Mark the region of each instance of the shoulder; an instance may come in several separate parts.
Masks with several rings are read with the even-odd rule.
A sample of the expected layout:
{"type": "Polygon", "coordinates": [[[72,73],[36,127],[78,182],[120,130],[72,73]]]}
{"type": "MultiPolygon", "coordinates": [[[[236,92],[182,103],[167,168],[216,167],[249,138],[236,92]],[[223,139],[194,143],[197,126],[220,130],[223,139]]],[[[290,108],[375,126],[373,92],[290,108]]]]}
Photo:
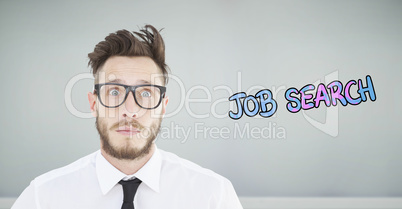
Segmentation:
{"type": "Polygon", "coordinates": [[[233,209],[241,209],[242,207],[231,182],[226,178],[209,169],[204,168],[197,164],[188,160],[182,158],[172,153],[158,149],[162,159],[161,174],[161,185],[171,188],[165,190],[180,196],[187,195],[185,198],[192,203],[195,202],[203,202],[207,201],[210,206],[214,205],[218,208],[233,209]]]}
{"type": "Polygon", "coordinates": [[[93,153],[79,159],[70,164],[63,167],[52,170],[37,177],[34,180],[36,187],[40,187],[40,186],[50,182],[58,181],[62,181],[69,178],[73,178],[78,175],[82,176],[82,173],[84,173],[95,169],[96,156],[99,151],[97,151],[93,153]]]}
{"type": "Polygon", "coordinates": [[[180,157],[173,153],[158,149],[162,157],[162,169],[170,173],[178,176],[184,179],[190,179],[194,182],[198,182],[202,183],[209,182],[217,186],[219,185],[223,186],[227,185],[231,185],[231,183],[228,179],[217,173],[209,169],[202,167],[199,165],[186,159],[180,157]]]}

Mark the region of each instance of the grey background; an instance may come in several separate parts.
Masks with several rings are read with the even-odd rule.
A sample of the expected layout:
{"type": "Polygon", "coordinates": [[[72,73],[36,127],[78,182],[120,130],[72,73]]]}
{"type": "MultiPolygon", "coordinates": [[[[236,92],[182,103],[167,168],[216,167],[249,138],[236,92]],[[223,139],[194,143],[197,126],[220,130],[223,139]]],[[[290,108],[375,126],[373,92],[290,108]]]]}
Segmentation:
{"type": "MultiPolygon", "coordinates": [[[[189,129],[192,134],[184,141],[178,137],[158,138],[158,148],[173,152],[202,166],[209,168],[231,180],[239,196],[300,196],[393,197],[402,195],[402,166],[400,117],[402,101],[400,95],[402,40],[402,1],[236,1],[230,0],[206,1],[38,1],[0,0],[0,7],[0,85],[1,89],[0,146],[0,197],[17,197],[33,178],[45,172],[65,165],[98,149],[99,139],[94,124],[95,120],[77,117],[68,110],[65,103],[65,88],[73,77],[87,72],[87,53],[108,34],[122,28],[135,30],[147,23],[164,29],[162,33],[166,43],[166,57],[172,73],[180,79],[186,92],[200,84],[211,92],[211,102],[189,104],[192,112],[199,114],[211,113],[208,118],[196,118],[184,107],[175,115],[165,118],[163,125],[167,130],[171,125],[189,129]],[[371,74],[377,95],[375,103],[370,100],[357,106],[338,107],[339,133],[337,137],[330,136],[308,123],[302,113],[291,114],[285,108],[284,90],[277,95],[278,110],[274,118],[244,117],[236,122],[227,117],[217,118],[211,114],[212,102],[226,100],[231,96],[227,91],[213,89],[224,84],[235,93],[259,85],[253,92],[263,88],[295,87],[299,89],[305,85],[322,79],[336,71],[341,82],[362,79],[371,74]],[[235,125],[254,127],[282,127],[286,134],[286,139],[270,138],[234,137],[235,125]],[[195,123],[200,123],[206,127],[228,127],[231,131],[229,139],[215,139],[194,134],[195,123]],[[238,86],[238,72],[241,72],[241,87],[238,86]]],[[[86,93],[92,90],[93,79],[83,79],[73,85],[71,98],[75,108],[82,112],[89,112],[86,93]]],[[[168,83],[169,113],[175,111],[183,99],[178,82],[168,83]]],[[[307,115],[321,122],[325,121],[325,108],[322,103],[320,108],[306,111],[307,115]]],[[[224,116],[231,108],[227,100],[218,104],[213,110],[224,116]]],[[[190,98],[206,98],[206,93],[198,90],[191,93],[190,98]]]]}

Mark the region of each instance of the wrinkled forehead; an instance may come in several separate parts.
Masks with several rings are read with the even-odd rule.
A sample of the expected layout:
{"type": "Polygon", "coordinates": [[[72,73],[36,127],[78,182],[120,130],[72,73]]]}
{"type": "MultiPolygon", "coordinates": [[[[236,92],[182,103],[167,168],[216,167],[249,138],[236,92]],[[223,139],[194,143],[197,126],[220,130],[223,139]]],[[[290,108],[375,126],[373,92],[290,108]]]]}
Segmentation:
{"type": "Polygon", "coordinates": [[[97,78],[97,83],[106,83],[111,82],[116,83],[120,83],[128,85],[148,84],[164,85],[164,80],[162,72],[156,64],[151,58],[147,57],[129,57],[115,56],[108,59],[101,68],[98,73],[97,78]]]}

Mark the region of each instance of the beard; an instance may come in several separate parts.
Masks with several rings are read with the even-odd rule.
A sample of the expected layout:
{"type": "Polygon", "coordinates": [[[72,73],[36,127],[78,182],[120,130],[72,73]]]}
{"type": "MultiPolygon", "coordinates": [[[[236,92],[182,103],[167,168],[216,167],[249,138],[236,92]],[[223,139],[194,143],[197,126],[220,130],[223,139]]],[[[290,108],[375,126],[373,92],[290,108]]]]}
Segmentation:
{"type": "MultiPolygon", "coordinates": [[[[125,122],[116,123],[108,129],[107,124],[102,120],[100,120],[97,115],[95,124],[97,129],[99,133],[102,146],[102,148],[106,153],[115,158],[121,160],[132,160],[140,158],[146,155],[150,152],[152,145],[160,130],[161,118],[157,122],[152,123],[150,127],[144,127],[139,123],[135,121],[129,122],[123,121],[125,122]],[[131,146],[130,147],[131,143],[127,142],[125,146],[121,147],[116,147],[111,144],[111,140],[109,136],[109,132],[112,131],[118,127],[123,125],[130,126],[130,125],[140,130],[140,133],[137,133],[137,136],[143,137],[144,133],[146,135],[144,139],[146,143],[142,148],[138,148],[131,146]]],[[[126,139],[129,140],[134,140],[132,139],[126,139]]]]}

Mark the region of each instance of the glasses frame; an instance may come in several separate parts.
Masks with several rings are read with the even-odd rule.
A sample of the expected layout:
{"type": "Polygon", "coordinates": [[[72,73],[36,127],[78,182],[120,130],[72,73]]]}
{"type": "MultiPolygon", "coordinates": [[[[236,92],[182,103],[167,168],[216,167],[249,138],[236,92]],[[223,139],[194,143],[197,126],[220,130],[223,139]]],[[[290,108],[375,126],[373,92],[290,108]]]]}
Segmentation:
{"type": "Polygon", "coordinates": [[[101,84],[95,84],[94,87],[94,93],[98,95],[100,103],[104,106],[108,108],[115,108],[121,106],[125,102],[127,98],[129,93],[132,92],[134,99],[137,105],[144,109],[153,109],[157,108],[161,104],[162,100],[165,96],[166,91],[166,87],[164,86],[162,86],[151,84],[133,85],[135,86],[126,85],[118,83],[103,83],[101,84]],[[121,104],[114,106],[108,106],[103,103],[101,98],[98,94],[98,92],[100,92],[101,87],[105,85],[116,85],[124,87],[125,89],[126,90],[124,99],[121,104]],[[151,108],[146,108],[139,104],[136,97],[135,92],[136,89],[144,86],[148,86],[155,87],[159,88],[161,94],[160,95],[159,102],[155,107],[151,108]]]}

